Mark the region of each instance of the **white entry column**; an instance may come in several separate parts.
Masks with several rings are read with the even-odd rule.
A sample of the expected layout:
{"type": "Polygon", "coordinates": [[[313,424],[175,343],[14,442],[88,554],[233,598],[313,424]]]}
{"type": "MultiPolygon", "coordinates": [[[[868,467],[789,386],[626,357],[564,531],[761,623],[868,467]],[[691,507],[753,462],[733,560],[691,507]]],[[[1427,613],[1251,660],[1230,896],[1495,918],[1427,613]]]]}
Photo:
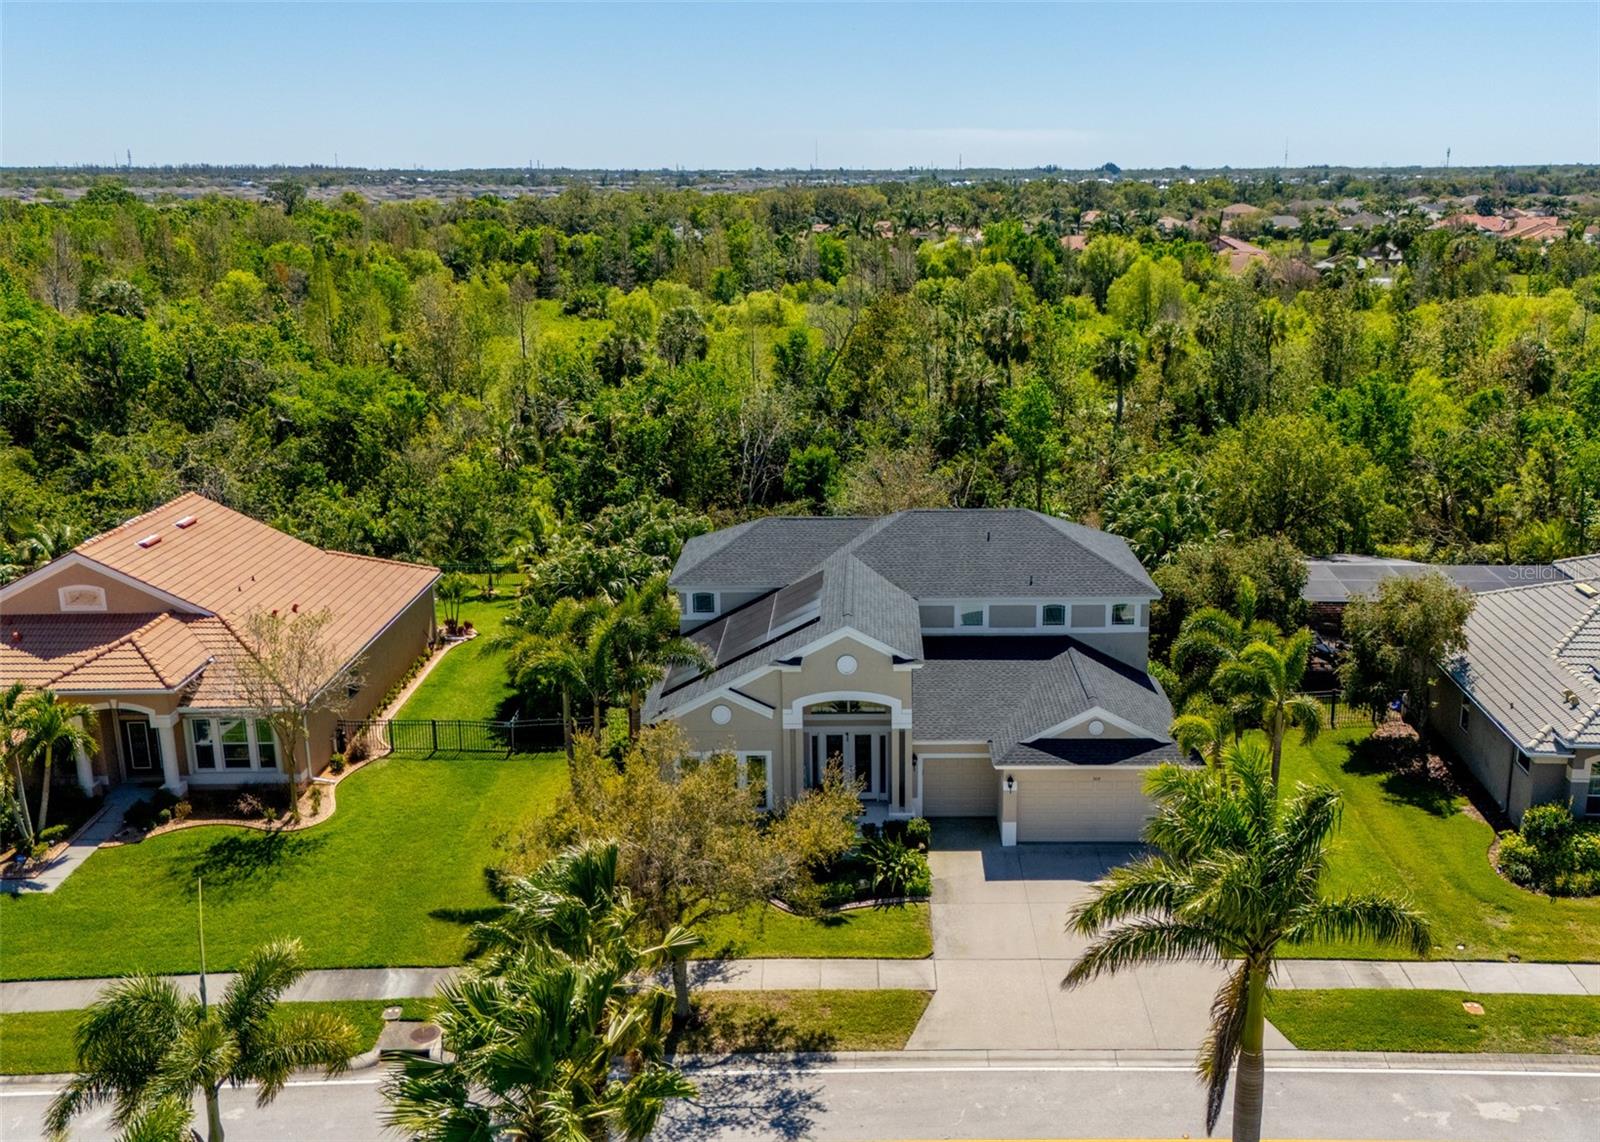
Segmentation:
{"type": "Polygon", "coordinates": [[[92,796],[97,788],[91,760],[86,749],[80,744],[75,749],[76,775],[81,788],[86,795],[92,796]]]}
{"type": "Polygon", "coordinates": [[[150,722],[157,731],[160,745],[164,787],[173,793],[180,796],[186,793],[186,783],[180,776],[175,728],[176,716],[152,717],[150,722]]]}

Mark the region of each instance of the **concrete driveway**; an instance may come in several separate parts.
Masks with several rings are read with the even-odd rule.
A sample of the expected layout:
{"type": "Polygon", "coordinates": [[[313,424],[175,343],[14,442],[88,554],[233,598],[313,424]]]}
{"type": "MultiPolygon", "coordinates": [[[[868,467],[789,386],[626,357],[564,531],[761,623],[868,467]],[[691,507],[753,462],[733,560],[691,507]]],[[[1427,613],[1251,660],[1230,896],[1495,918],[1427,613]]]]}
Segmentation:
{"type": "MultiPolygon", "coordinates": [[[[1087,942],[1065,931],[1068,906],[1089,896],[1091,883],[1138,851],[1134,845],[1024,845],[1002,849],[993,822],[939,821],[934,828],[932,921],[937,991],[907,1047],[914,1049],[1196,1049],[1205,1037],[1211,1000],[1223,978],[1220,968],[1197,964],[1157,966],[1120,973],[1066,993],[1058,985],[1087,942]]],[[[1267,1047],[1289,1048],[1287,1040],[1269,1026],[1267,1047]]]]}

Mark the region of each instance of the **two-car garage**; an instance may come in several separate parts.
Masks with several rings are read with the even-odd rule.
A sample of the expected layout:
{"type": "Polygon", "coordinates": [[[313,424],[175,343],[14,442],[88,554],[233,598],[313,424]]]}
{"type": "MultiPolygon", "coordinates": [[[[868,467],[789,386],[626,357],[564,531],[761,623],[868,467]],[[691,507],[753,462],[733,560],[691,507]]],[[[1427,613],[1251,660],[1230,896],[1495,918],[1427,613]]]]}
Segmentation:
{"type": "Polygon", "coordinates": [[[1015,839],[1020,842],[1138,842],[1152,807],[1141,786],[1148,770],[1142,767],[1076,766],[1057,768],[1018,768],[1007,770],[1017,782],[1013,791],[1001,794],[1003,776],[985,755],[933,754],[923,756],[923,815],[930,817],[984,817],[1016,821],[1015,839]]]}
{"type": "Polygon", "coordinates": [[[1141,789],[1146,770],[1140,768],[1076,767],[1069,769],[1026,769],[1013,771],[1017,788],[1006,796],[1015,798],[1018,842],[1137,842],[1153,807],[1141,789]]]}

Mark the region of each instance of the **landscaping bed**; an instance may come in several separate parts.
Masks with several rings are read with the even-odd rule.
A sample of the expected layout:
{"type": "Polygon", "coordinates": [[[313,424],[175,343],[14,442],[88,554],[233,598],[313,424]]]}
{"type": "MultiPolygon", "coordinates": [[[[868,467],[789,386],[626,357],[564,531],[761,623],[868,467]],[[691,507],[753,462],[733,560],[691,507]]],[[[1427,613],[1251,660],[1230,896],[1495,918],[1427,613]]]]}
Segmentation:
{"type": "MultiPolygon", "coordinates": [[[[75,1068],[74,1032],[84,1012],[80,1010],[0,1014],[0,1075],[25,1075],[67,1073],[75,1068]]],[[[402,1006],[404,1019],[427,1018],[428,1000],[381,1001],[340,1001],[285,1003],[278,1008],[278,1018],[288,1018],[303,1014],[334,1014],[343,1016],[355,1027],[360,1038],[360,1051],[365,1052],[375,1045],[383,1025],[382,1013],[387,1006],[402,1006]]]]}
{"type": "MultiPolygon", "coordinates": [[[[1371,730],[1363,727],[1326,732],[1307,748],[1291,738],[1285,745],[1283,771],[1288,789],[1299,782],[1330,784],[1344,797],[1342,825],[1332,847],[1326,889],[1331,892],[1391,891],[1406,897],[1430,920],[1434,930],[1434,957],[1453,959],[1593,962],[1600,958],[1600,898],[1548,897],[1515,886],[1493,867],[1488,854],[1496,839],[1494,825],[1468,801],[1468,781],[1434,772],[1431,764],[1397,762],[1394,742],[1369,742],[1371,730]]],[[[1392,948],[1341,944],[1335,947],[1293,948],[1293,956],[1389,959],[1402,955],[1392,948]]]]}
{"type": "Polygon", "coordinates": [[[689,1024],[669,1038],[669,1049],[680,1054],[719,1054],[765,1052],[890,1051],[903,1049],[931,998],[928,992],[914,990],[799,990],[791,991],[729,991],[699,992],[689,1024]]]}
{"type": "Polygon", "coordinates": [[[1279,990],[1271,994],[1267,1017],[1297,1048],[1312,1050],[1538,1053],[1600,1055],[1600,996],[1489,994],[1479,995],[1445,991],[1359,989],[1279,990]],[[1482,1006],[1482,1014],[1471,1013],[1462,1005],[1469,1002],[1482,1006]]]}

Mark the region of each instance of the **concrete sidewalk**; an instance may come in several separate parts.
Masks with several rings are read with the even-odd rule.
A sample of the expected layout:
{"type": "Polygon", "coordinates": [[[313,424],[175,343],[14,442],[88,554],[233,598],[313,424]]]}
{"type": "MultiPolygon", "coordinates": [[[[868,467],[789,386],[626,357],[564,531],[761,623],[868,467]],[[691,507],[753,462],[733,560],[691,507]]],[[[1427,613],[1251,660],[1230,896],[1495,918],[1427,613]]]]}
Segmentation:
{"type": "Polygon", "coordinates": [[[130,784],[122,784],[112,788],[106,795],[100,810],[74,837],[61,855],[31,876],[24,878],[7,877],[0,881],[0,892],[15,895],[26,893],[51,893],[106,841],[116,834],[122,825],[126,811],[136,802],[150,795],[152,790],[130,784]]]}
{"type": "Polygon", "coordinates": [[[1600,996],[1600,964],[1518,963],[1491,961],[1427,961],[1403,962],[1344,960],[1280,960],[1274,986],[1283,989],[1361,988],[1406,990],[1411,989],[1493,993],[1600,996]]]}
{"type": "MultiPolygon", "coordinates": [[[[766,960],[692,961],[692,987],[703,990],[864,990],[889,989],[935,990],[935,968],[931,960],[770,959],[766,960]]],[[[284,997],[291,1001],[370,1000],[431,997],[459,968],[394,968],[390,969],[330,969],[309,971],[284,997]]],[[[0,1014],[79,1009],[90,1005],[111,979],[76,979],[0,982],[0,1014]]],[[[234,975],[219,971],[208,976],[208,992],[214,998],[221,995],[234,975]]],[[[172,976],[183,992],[198,994],[198,975],[172,976]]]]}

